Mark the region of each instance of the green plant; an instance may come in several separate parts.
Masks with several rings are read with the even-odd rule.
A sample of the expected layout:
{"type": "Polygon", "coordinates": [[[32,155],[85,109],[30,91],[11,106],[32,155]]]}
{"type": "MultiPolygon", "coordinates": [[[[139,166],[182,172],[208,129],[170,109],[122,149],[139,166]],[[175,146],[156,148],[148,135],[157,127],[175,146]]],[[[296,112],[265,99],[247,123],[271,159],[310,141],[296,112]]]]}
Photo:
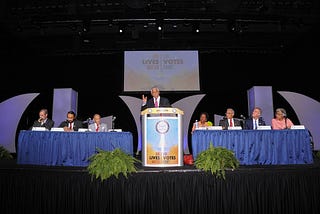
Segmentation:
{"type": "Polygon", "coordinates": [[[0,160],[9,160],[13,159],[13,157],[9,151],[1,145],[0,146],[0,160]]]}
{"type": "Polygon", "coordinates": [[[320,150],[319,150],[315,152],[315,156],[320,159],[320,150]]]}
{"type": "Polygon", "coordinates": [[[100,179],[102,181],[112,176],[118,178],[119,174],[123,174],[127,178],[130,173],[137,171],[135,163],[140,161],[132,156],[129,155],[121,150],[122,149],[117,148],[112,151],[105,151],[97,147],[97,153],[89,157],[90,162],[87,168],[90,174],[97,179],[100,179]]]}
{"type": "Polygon", "coordinates": [[[221,147],[214,147],[211,142],[210,145],[208,149],[203,151],[198,154],[195,163],[196,168],[201,169],[205,171],[209,171],[214,175],[216,175],[216,177],[225,179],[225,170],[228,168],[235,169],[239,167],[239,160],[235,157],[234,152],[225,148],[221,147]]]}

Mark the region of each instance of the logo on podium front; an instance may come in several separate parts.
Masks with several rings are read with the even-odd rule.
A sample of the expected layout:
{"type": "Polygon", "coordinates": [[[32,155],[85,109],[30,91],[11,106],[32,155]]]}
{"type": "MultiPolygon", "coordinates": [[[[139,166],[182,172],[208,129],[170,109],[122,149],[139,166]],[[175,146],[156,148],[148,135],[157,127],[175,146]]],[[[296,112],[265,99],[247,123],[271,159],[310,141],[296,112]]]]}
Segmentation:
{"type": "Polygon", "coordinates": [[[167,121],[163,120],[162,120],[156,123],[156,129],[160,134],[164,134],[168,132],[169,128],[169,123],[167,121]]]}

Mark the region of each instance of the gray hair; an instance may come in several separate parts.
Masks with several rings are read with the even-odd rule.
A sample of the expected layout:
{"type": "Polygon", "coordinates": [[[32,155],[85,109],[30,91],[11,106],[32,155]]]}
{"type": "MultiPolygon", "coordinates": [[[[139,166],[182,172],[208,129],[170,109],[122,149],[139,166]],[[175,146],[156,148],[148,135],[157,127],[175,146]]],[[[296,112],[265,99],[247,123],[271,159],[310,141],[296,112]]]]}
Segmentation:
{"type": "Polygon", "coordinates": [[[155,90],[159,92],[160,90],[157,86],[153,86],[150,91],[152,92],[153,89],[157,89],[155,90]]]}

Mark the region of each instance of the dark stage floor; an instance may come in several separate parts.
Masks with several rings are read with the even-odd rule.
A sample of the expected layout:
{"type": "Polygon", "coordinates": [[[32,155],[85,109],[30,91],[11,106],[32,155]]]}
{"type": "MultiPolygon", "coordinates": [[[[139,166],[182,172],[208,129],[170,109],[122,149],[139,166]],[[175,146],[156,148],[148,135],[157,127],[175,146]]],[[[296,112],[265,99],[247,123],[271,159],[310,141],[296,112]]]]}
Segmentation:
{"type": "Polygon", "coordinates": [[[2,214],[21,213],[52,213],[85,214],[89,213],[136,214],[150,213],[155,214],[172,213],[176,214],[213,213],[226,214],[230,213],[261,214],[292,214],[297,213],[320,214],[320,158],[314,157],[314,164],[284,165],[242,165],[234,170],[226,170],[226,180],[214,177],[208,172],[204,172],[193,166],[171,167],[144,167],[140,164],[137,165],[138,172],[132,174],[126,178],[122,176],[118,178],[112,177],[105,181],[96,180],[89,175],[86,167],[54,166],[24,165],[17,164],[15,160],[0,160],[0,206],[2,214]]]}

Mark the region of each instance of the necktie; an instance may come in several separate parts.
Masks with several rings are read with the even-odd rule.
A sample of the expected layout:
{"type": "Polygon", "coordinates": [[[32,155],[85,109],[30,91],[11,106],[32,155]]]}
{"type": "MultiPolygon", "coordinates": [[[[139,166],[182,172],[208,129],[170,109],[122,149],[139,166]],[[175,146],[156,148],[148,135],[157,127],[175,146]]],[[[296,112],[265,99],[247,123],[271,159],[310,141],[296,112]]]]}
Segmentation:
{"type": "Polygon", "coordinates": [[[230,123],[229,126],[232,127],[233,127],[232,119],[230,119],[230,123]]]}
{"type": "Polygon", "coordinates": [[[68,128],[72,129],[72,123],[68,123],[70,124],[70,127],[68,128]]]}
{"type": "Polygon", "coordinates": [[[255,125],[254,129],[257,129],[257,120],[255,120],[255,125]]]}
{"type": "Polygon", "coordinates": [[[96,131],[97,133],[99,130],[99,124],[97,124],[96,131]]]}
{"type": "Polygon", "coordinates": [[[158,103],[157,99],[155,99],[155,104],[154,102],[156,109],[158,107],[158,103]]]}

